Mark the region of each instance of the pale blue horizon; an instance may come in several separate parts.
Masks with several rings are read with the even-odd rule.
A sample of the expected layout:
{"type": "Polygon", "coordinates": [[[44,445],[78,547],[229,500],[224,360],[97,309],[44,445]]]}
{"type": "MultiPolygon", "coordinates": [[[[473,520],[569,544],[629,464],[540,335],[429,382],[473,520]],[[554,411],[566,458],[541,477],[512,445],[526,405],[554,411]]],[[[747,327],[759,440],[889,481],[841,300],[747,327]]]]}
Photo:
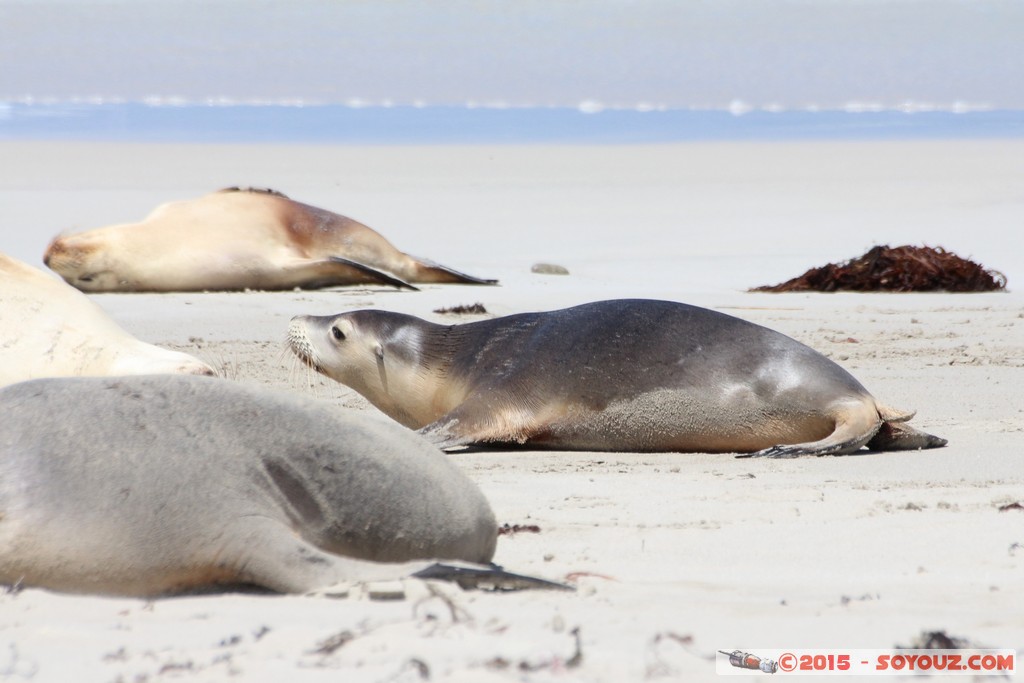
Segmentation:
{"type": "Polygon", "coordinates": [[[718,0],[714,2],[603,0],[589,2],[525,0],[362,1],[116,0],[0,0],[0,100],[102,98],[136,101],[155,98],[377,103],[458,105],[475,102],[528,106],[575,106],[592,100],[609,106],[724,107],[739,101],[754,107],[839,108],[859,102],[897,108],[908,101],[948,106],[958,103],[1005,109],[1024,109],[1024,3],[1011,0],[718,0]]]}

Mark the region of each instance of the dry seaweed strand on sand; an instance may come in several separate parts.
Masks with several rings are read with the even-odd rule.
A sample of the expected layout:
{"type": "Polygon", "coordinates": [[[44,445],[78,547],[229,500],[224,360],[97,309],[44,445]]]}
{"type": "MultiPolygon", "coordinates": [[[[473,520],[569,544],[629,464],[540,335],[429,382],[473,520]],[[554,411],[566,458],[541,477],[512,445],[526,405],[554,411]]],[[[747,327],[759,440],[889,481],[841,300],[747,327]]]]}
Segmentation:
{"type": "Polygon", "coordinates": [[[485,314],[488,312],[482,303],[475,303],[470,305],[458,305],[450,307],[444,307],[436,309],[432,312],[439,314],[454,314],[458,315],[475,314],[485,314]]]}
{"type": "Polygon", "coordinates": [[[498,536],[505,535],[512,536],[518,533],[522,533],[526,532],[531,533],[540,533],[541,529],[538,525],[524,525],[516,524],[510,525],[507,522],[498,528],[498,536]]]}
{"type": "Polygon", "coordinates": [[[863,255],[841,264],[832,263],[809,270],[800,276],[776,285],[756,287],[750,290],[758,292],[831,291],[865,291],[920,292],[928,291],[975,292],[1005,290],[1006,280],[1004,275],[939,247],[917,247],[908,245],[896,247],[875,246],[863,255]]]}

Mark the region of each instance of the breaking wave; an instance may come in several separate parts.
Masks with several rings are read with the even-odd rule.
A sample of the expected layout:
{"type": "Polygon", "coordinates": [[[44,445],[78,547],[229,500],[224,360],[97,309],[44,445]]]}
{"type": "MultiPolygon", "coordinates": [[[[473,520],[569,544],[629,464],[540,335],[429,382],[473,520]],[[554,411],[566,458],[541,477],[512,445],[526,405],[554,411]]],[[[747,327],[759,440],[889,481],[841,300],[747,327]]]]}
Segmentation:
{"type": "Polygon", "coordinates": [[[135,100],[97,95],[67,98],[26,96],[0,101],[0,139],[56,139],[200,142],[303,142],[388,144],[479,143],[652,143],[706,140],[870,139],[1024,137],[1024,110],[1000,110],[983,103],[849,102],[835,108],[811,103],[795,107],[772,103],[754,105],[740,100],[715,105],[674,108],[658,102],[619,104],[587,99],[572,106],[498,101],[471,101],[456,105],[421,101],[373,101],[353,98],[339,104],[299,98],[287,99],[188,98],[160,95],[135,100]]]}

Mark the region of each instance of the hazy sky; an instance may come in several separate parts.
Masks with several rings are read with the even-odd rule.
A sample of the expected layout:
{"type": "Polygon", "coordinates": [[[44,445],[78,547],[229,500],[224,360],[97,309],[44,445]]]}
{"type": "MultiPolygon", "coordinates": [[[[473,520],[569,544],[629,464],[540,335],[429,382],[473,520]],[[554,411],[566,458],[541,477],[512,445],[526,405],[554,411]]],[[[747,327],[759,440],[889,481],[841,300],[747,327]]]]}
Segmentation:
{"type": "Polygon", "coordinates": [[[0,0],[0,100],[24,97],[162,97],[340,101],[355,100],[460,104],[466,101],[572,105],[588,100],[627,105],[643,102],[673,106],[725,106],[738,99],[756,106],[839,106],[855,100],[895,105],[908,101],[947,104],[958,101],[1024,109],[1024,2],[1018,0],[415,0],[0,0]]]}

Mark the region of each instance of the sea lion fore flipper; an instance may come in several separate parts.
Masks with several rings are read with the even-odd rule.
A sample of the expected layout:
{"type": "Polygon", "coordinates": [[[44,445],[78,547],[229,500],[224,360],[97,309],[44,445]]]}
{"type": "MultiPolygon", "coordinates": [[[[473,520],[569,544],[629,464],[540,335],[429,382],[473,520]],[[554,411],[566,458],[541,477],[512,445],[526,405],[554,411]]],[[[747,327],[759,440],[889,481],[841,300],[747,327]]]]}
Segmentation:
{"type": "Polygon", "coordinates": [[[573,586],[536,577],[510,572],[495,564],[479,565],[465,563],[439,562],[431,565],[420,571],[413,573],[412,577],[427,580],[438,580],[454,582],[465,590],[487,588],[503,591],[534,589],[545,589],[575,591],[573,586]]]}
{"type": "Polygon", "coordinates": [[[234,530],[232,551],[242,556],[244,560],[238,562],[237,580],[281,593],[302,593],[337,583],[349,577],[340,567],[342,560],[339,556],[326,553],[298,536],[292,529],[276,520],[266,517],[250,516],[234,530]]]}
{"type": "Polygon", "coordinates": [[[423,427],[418,431],[440,449],[452,448],[475,443],[525,443],[541,430],[533,411],[511,405],[497,407],[479,398],[470,397],[468,400],[434,422],[423,427]]]}
{"type": "Polygon", "coordinates": [[[269,518],[249,519],[244,520],[244,534],[240,528],[236,536],[239,541],[238,554],[245,558],[238,573],[247,582],[279,593],[298,594],[328,590],[339,585],[365,582],[398,580],[429,568],[434,562],[430,560],[412,560],[404,562],[378,562],[326,552],[297,535],[294,529],[269,518]],[[247,553],[246,547],[258,549],[247,553]]]}
{"type": "MultiPolygon", "coordinates": [[[[356,270],[363,275],[367,277],[373,282],[393,286],[400,289],[408,289],[414,291],[419,291],[418,288],[394,276],[362,263],[347,258],[335,256],[331,256],[326,259],[327,263],[334,264],[336,268],[339,266],[356,270]]],[[[340,280],[337,284],[346,284],[352,281],[350,277],[348,280],[340,280]]]]}

